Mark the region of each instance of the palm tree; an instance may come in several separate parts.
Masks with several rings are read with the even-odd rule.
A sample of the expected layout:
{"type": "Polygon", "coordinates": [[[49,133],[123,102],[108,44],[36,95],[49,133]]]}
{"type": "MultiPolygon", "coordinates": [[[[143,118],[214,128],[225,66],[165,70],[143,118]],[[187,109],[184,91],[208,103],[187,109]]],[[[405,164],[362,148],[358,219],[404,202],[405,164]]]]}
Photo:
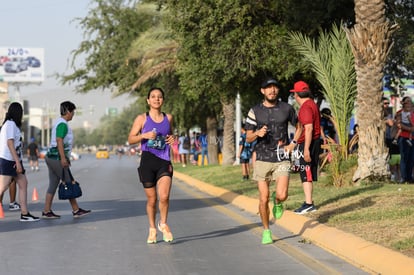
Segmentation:
{"type": "Polygon", "coordinates": [[[348,38],[350,42],[355,60],[355,67],[357,82],[356,117],[359,129],[358,167],[352,179],[356,181],[372,176],[381,177],[389,175],[388,166],[388,151],[384,142],[385,125],[383,121],[382,98],[382,86],[383,70],[387,56],[392,45],[391,40],[391,36],[398,26],[389,23],[385,16],[385,0],[355,0],[355,8],[356,24],[350,29],[346,30],[348,38]]]}
{"type": "Polygon", "coordinates": [[[165,30],[164,26],[161,24],[147,31],[136,40],[131,47],[129,58],[134,59],[140,59],[141,63],[137,68],[136,72],[139,77],[132,86],[132,89],[136,89],[151,78],[155,78],[164,73],[169,73],[175,71],[177,56],[178,44],[172,37],[171,32],[165,30]]]}

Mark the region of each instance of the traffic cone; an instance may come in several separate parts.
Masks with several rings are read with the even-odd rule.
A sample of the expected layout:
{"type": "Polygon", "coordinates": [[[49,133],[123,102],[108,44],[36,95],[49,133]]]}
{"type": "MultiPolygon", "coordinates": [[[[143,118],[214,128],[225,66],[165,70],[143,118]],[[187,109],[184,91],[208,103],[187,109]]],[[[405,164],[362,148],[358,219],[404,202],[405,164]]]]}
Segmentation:
{"type": "Polygon", "coordinates": [[[32,197],[32,201],[38,201],[38,194],[36,188],[33,189],[32,197]]]}
{"type": "Polygon", "coordinates": [[[2,205],[0,203],[0,219],[3,219],[4,218],[4,214],[2,205]]]}

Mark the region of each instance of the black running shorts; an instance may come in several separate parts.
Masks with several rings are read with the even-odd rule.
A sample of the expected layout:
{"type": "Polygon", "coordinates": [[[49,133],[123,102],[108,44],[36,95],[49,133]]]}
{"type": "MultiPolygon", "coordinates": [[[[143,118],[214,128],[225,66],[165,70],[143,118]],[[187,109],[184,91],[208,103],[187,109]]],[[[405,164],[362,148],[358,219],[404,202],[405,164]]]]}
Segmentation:
{"type": "Polygon", "coordinates": [[[318,171],[319,157],[321,145],[320,144],[320,138],[312,140],[312,141],[310,145],[310,152],[311,162],[306,162],[303,157],[304,143],[299,144],[299,151],[300,157],[299,161],[300,165],[299,170],[302,183],[303,182],[310,182],[317,181],[318,171]]]}
{"type": "Polygon", "coordinates": [[[142,151],[140,166],[138,168],[138,172],[139,178],[145,189],[146,188],[150,188],[154,187],[159,179],[164,176],[167,176],[172,178],[173,174],[173,168],[171,162],[161,159],[154,155],[146,151],[142,151]]]}

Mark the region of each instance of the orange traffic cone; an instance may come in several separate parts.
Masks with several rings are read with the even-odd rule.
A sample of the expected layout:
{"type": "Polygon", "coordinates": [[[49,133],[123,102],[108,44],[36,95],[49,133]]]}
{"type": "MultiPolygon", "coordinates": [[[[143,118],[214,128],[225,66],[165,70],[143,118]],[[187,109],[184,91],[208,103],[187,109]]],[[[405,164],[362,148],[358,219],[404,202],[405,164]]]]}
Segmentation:
{"type": "Polygon", "coordinates": [[[2,205],[0,203],[0,219],[3,219],[4,218],[4,214],[2,205]]]}
{"type": "Polygon", "coordinates": [[[38,201],[38,194],[36,188],[33,189],[32,197],[32,201],[38,201]]]}

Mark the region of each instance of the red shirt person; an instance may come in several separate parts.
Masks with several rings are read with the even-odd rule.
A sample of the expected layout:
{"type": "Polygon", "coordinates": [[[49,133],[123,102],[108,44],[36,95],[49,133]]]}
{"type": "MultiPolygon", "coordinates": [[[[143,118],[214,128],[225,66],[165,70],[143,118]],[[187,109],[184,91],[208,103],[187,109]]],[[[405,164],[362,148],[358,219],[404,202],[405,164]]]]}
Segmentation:
{"type": "Polygon", "coordinates": [[[300,214],[316,211],[316,209],[313,203],[312,195],[313,191],[313,181],[317,181],[317,177],[320,149],[320,116],[319,109],[313,100],[311,91],[307,83],[303,81],[299,81],[294,84],[294,88],[290,92],[294,93],[294,98],[300,106],[298,117],[299,122],[302,126],[302,133],[297,142],[299,147],[300,165],[299,170],[304,190],[305,200],[301,207],[295,210],[295,213],[300,214]]]}

